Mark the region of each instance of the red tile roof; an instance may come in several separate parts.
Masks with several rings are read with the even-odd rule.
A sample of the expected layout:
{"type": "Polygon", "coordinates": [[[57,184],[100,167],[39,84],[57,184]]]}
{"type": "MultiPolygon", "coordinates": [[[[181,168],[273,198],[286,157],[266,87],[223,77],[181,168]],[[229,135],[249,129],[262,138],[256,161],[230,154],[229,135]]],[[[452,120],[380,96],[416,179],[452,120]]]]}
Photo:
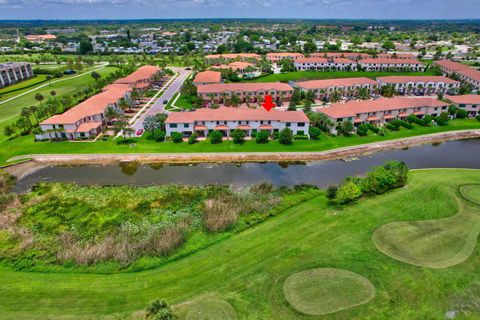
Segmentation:
{"type": "Polygon", "coordinates": [[[45,125],[52,124],[73,124],[86,117],[97,115],[103,113],[108,106],[117,102],[121,98],[122,98],[135,87],[135,82],[150,79],[154,74],[160,70],[157,66],[143,66],[128,76],[117,80],[113,83],[103,88],[102,92],[89,98],[73,108],[60,115],[53,116],[40,123],[45,125]]]}
{"type": "Polygon", "coordinates": [[[216,109],[205,108],[203,109],[198,109],[192,112],[174,112],[170,113],[165,123],[191,123],[197,121],[269,121],[296,122],[303,122],[308,123],[309,121],[308,117],[301,111],[279,111],[275,110],[267,111],[263,108],[259,109],[243,108],[232,108],[223,107],[216,109]]]}
{"type": "Polygon", "coordinates": [[[235,59],[239,58],[250,59],[260,59],[260,55],[253,53],[229,53],[225,54],[214,54],[205,56],[206,59],[235,59]]]}
{"type": "Polygon", "coordinates": [[[372,58],[370,59],[365,59],[361,61],[360,62],[360,63],[365,64],[418,64],[423,65],[423,63],[417,60],[413,59],[396,59],[376,58],[372,58]]]}
{"type": "Polygon", "coordinates": [[[143,66],[141,67],[137,70],[126,77],[119,79],[113,83],[117,84],[121,83],[122,84],[133,84],[137,82],[142,81],[148,80],[154,75],[162,69],[158,68],[160,67],[147,65],[148,66],[143,66]]]}
{"type": "Polygon", "coordinates": [[[336,79],[314,80],[301,82],[297,82],[297,85],[302,88],[309,90],[310,89],[323,89],[331,87],[336,87],[340,86],[349,87],[357,85],[377,85],[378,83],[371,79],[364,77],[358,77],[354,78],[342,78],[336,79]]]}
{"type": "Polygon", "coordinates": [[[120,98],[124,97],[126,93],[133,89],[127,84],[112,84],[105,87],[103,92],[95,95],[69,110],[60,115],[55,115],[40,123],[43,124],[73,124],[85,117],[97,115],[103,113],[107,106],[116,103],[120,98]]]}
{"type": "Polygon", "coordinates": [[[440,66],[451,70],[452,71],[457,71],[470,69],[470,67],[466,65],[456,62],[449,60],[438,60],[433,63],[440,66]]]}
{"type": "Polygon", "coordinates": [[[408,53],[395,53],[397,54],[389,53],[380,53],[376,55],[378,56],[376,57],[381,58],[391,59],[395,57],[399,59],[416,59],[417,57],[416,55],[408,53]]]}
{"type": "Polygon", "coordinates": [[[244,69],[248,67],[253,67],[253,64],[247,62],[239,61],[234,61],[236,62],[229,63],[228,66],[233,68],[234,69],[244,69]]]}
{"type": "Polygon", "coordinates": [[[193,82],[196,83],[220,83],[221,81],[221,72],[211,71],[202,71],[204,72],[199,72],[196,76],[193,82]]]}
{"type": "Polygon", "coordinates": [[[468,94],[464,95],[460,95],[454,96],[446,95],[445,98],[457,104],[467,104],[480,105],[480,95],[472,94],[468,94]]]}
{"type": "Polygon", "coordinates": [[[276,52],[274,53],[269,53],[266,55],[268,60],[268,58],[270,58],[285,57],[283,58],[290,57],[299,58],[305,56],[301,53],[293,52],[276,52]]]}
{"type": "Polygon", "coordinates": [[[434,98],[382,98],[375,100],[355,101],[351,101],[344,103],[333,104],[329,107],[325,108],[320,111],[330,117],[335,118],[353,117],[361,113],[365,113],[395,110],[416,107],[439,107],[448,106],[448,103],[443,102],[434,98]]]}
{"type": "Polygon", "coordinates": [[[82,123],[76,130],[76,132],[81,132],[81,133],[85,132],[89,132],[94,129],[96,129],[102,126],[102,122],[84,122],[86,123],[82,123]]]}
{"type": "Polygon", "coordinates": [[[480,81],[480,71],[470,68],[466,69],[457,71],[459,74],[467,77],[471,79],[476,81],[480,81]]]}
{"type": "Polygon", "coordinates": [[[308,58],[300,58],[295,61],[298,63],[328,63],[328,59],[319,57],[310,57],[308,58]]]}
{"type": "Polygon", "coordinates": [[[377,80],[382,82],[389,83],[398,83],[419,82],[442,82],[452,84],[459,84],[459,82],[444,76],[387,76],[383,77],[377,77],[377,80]]]}
{"type": "Polygon", "coordinates": [[[212,84],[202,85],[198,87],[197,92],[200,93],[210,93],[233,92],[239,91],[242,92],[254,92],[262,90],[266,91],[270,90],[283,91],[293,91],[293,88],[289,85],[284,83],[276,82],[274,83],[232,83],[216,84],[212,84]]]}
{"type": "Polygon", "coordinates": [[[335,63],[351,64],[355,64],[357,63],[349,59],[345,58],[334,58],[331,60],[335,63]]]}

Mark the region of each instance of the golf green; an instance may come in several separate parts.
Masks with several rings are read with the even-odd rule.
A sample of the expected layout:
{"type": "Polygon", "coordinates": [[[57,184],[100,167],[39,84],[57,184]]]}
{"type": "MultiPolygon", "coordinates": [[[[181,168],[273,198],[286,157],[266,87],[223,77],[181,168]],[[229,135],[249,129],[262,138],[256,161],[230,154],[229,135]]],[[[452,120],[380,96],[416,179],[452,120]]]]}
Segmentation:
{"type": "Polygon", "coordinates": [[[375,289],[368,279],[355,273],[345,270],[325,268],[304,271],[292,275],[285,281],[283,289],[286,300],[299,312],[309,315],[325,315],[347,309],[364,304],[371,300],[375,294],[375,289]]]}

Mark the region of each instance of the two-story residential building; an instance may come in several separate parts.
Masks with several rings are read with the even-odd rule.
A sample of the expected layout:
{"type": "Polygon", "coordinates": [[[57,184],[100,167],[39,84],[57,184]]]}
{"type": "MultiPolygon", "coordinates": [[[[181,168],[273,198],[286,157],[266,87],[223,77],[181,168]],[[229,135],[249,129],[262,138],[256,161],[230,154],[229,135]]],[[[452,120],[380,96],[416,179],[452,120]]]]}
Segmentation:
{"type": "Polygon", "coordinates": [[[244,61],[256,61],[261,59],[261,56],[257,54],[253,53],[227,53],[223,54],[216,54],[206,55],[205,57],[205,61],[210,64],[221,64],[226,62],[230,62],[235,60],[244,61]]]}
{"type": "Polygon", "coordinates": [[[377,80],[381,86],[391,85],[395,87],[396,91],[401,94],[435,94],[442,93],[455,94],[458,90],[460,86],[460,82],[451,79],[444,76],[388,76],[384,77],[378,77],[377,80]]]}
{"type": "Polygon", "coordinates": [[[470,118],[471,117],[475,117],[479,115],[480,115],[480,95],[474,94],[468,94],[464,95],[460,95],[454,96],[446,95],[445,98],[452,102],[452,104],[459,108],[467,111],[470,118]]]}
{"type": "Polygon", "coordinates": [[[128,76],[124,78],[119,79],[113,83],[103,88],[102,92],[93,96],[67,111],[62,114],[55,115],[41,122],[40,127],[43,133],[35,135],[37,140],[48,139],[61,139],[72,140],[96,137],[100,133],[102,128],[105,124],[105,110],[109,107],[119,108],[119,100],[124,99],[131,100],[131,91],[139,89],[146,89],[152,83],[155,75],[161,71],[158,67],[148,66],[143,66],[128,76]]]}
{"type": "Polygon", "coordinates": [[[357,64],[355,61],[345,58],[329,58],[311,57],[306,58],[301,58],[294,61],[295,69],[299,71],[316,70],[340,70],[357,71],[357,64]]]}
{"type": "Polygon", "coordinates": [[[332,93],[337,92],[343,97],[348,98],[355,97],[361,88],[366,88],[369,94],[371,94],[377,89],[378,83],[371,79],[364,77],[358,77],[356,78],[344,78],[334,79],[314,80],[298,82],[294,85],[299,87],[301,90],[306,92],[311,91],[315,92],[315,98],[321,100],[330,97],[332,93]]]}
{"type": "Polygon", "coordinates": [[[475,90],[480,90],[480,71],[472,68],[464,64],[448,60],[438,60],[433,63],[434,66],[438,66],[442,71],[443,74],[447,76],[453,76],[454,74],[462,81],[471,84],[475,90]]]}
{"type": "Polygon", "coordinates": [[[438,116],[443,112],[447,112],[449,104],[431,97],[419,98],[397,97],[395,98],[382,98],[374,100],[354,101],[349,101],[345,103],[337,103],[330,106],[319,111],[327,116],[334,124],[331,129],[335,130],[336,125],[341,122],[350,121],[356,126],[365,123],[369,123],[380,126],[395,119],[406,119],[409,115],[414,115],[418,117],[424,117],[425,115],[438,116]]]}
{"type": "Polygon", "coordinates": [[[266,55],[266,59],[272,63],[277,63],[284,59],[290,59],[294,61],[295,61],[299,59],[305,58],[304,54],[300,53],[290,52],[276,52],[274,53],[269,53],[266,55]]]}
{"type": "Polygon", "coordinates": [[[215,84],[199,86],[197,89],[197,93],[204,103],[205,105],[212,104],[225,104],[233,95],[237,96],[240,103],[259,103],[264,101],[265,95],[271,95],[273,101],[289,101],[293,92],[293,88],[288,84],[277,82],[273,83],[231,83],[215,84]]]}
{"type": "Polygon", "coordinates": [[[218,84],[222,82],[222,76],[221,72],[213,71],[205,71],[201,72],[198,72],[193,81],[194,85],[198,87],[198,86],[212,84],[218,84]]]}
{"type": "Polygon", "coordinates": [[[364,59],[358,62],[360,66],[361,66],[363,70],[368,71],[387,71],[391,70],[404,71],[424,71],[424,64],[417,60],[409,59],[396,59],[390,58],[392,59],[378,58],[373,58],[369,59],[364,59]]]}
{"type": "Polygon", "coordinates": [[[34,74],[30,63],[22,62],[9,62],[5,63],[0,63],[0,89],[11,85],[34,77],[34,74]]]}
{"type": "Polygon", "coordinates": [[[229,69],[236,72],[240,74],[245,74],[249,69],[253,70],[255,69],[255,65],[251,63],[243,61],[235,61],[228,64],[213,65],[208,69],[213,70],[227,70],[229,69]]]}
{"type": "Polygon", "coordinates": [[[229,137],[232,131],[237,129],[244,130],[247,136],[260,131],[267,131],[271,133],[278,132],[286,128],[292,130],[293,134],[304,135],[308,135],[309,129],[309,119],[302,111],[278,111],[274,109],[269,111],[262,108],[255,109],[249,108],[232,108],[222,107],[218,109],[209,109],[211,108],[198,109],[193,112],[171,112],[165,122],[166,128],[166,136],[170,137],[173,132],[180,132],[184,137],[188,137],[195,132],[201,137],[206,137],[210,132],[215,130],[223,133],[224,137],[229,137]]]}
{"type": "Polygon", "coordinates": [[[325,58],[329,59],[340,58],[345,58],[349,59],[353,61],[356,61],[372,57],[371,55],[366,53],[350,52],[318,52],[310,54],[310,57],[315,58],[325,58]]]}
{"type": "Polygon", "coordinates": [[[416,55],[409,53],[380,53],[376,55],[377,58],[386,59],[406,59],[410,60],[418,58],[417,57],[416,55]]]}

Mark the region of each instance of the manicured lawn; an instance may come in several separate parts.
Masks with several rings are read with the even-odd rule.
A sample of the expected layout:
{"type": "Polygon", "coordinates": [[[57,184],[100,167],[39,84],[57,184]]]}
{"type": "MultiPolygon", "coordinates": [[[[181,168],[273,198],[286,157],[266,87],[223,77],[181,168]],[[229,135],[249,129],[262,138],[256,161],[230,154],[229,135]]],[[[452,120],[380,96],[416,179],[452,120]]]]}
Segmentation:
{"type": "MultiPolygon", "coordinates": [[[[239,319],[308,319],[290,306],[283,295],[283,287],[287,277],[302,271],[319,268],[332,268],[350,271],[364,277],[374,285],[376,294],[368,303],[320,318],[323,319],[444,319],[447,311],[454,310],[460,313],[456,319],[479,319],[480,311],[471,293],[478,292],[478,271],[480,267],[480,249],[476,248],[465,262],[446,269],[421,268],[395,260],[377,250],[372,240],[374,230],[389,223],[403,221],[435,220],[455,216],[466,200],[452,197],[463,184],[480,184],[480,170],[442,169],[416,171],[411,173],[406,187],[345,207],[331,206],[323,195],[296,206],[258,226],[229,238],[194,254],[150,271],[109,275],[54,273],[15,272],[5,269],[0,270],[1,283],[0,290],[0,319],[13,319],[53,318],[58,319],[143,318],[140,312],[154,298],[165,298],[172,304],[181,304],[209,294],[228,302],[234,309],[239,319]]],[[[475,211],[480,215],[480,206],[475,211]]]]}
{"type": "Polygon", "coordinates": [[[185,96],[180,94],[180,96],[176,102],[175,105],[180,108],[184,110],[188,110],[193,108],[193,105],[189,102],[185,96]]]}
{"type": "Polygon", "coordinates": [[[45,82],[46,80],[47,75],[40,74],[42,75],[38,75],[31,79],[18,83],[14,85],[10,86],[0,89],[0,102],[3,100],[10,98],[20,93],[24,92],[24,91],[20,89],[28,88],[32,89],[31,88],[36,85],[45,82]]]}
{"type": "Polygon", "coordinates": [[[340,71],[301,71],[291,72],[283,74],[273,74],[257,79],[244,82],[283,82],[304,80],[327,79],[339,78],[362,77],[367,77],[373,79],[383,76],[392,76],[390,75],[399,76],[403,75],[414,76],[424,75],[426,76],[430,75],[434,75],[434,73],[427,70],[426,72],[372,72],[340,71]]]}
{"type": "MultiPolygon", "coordinates": [[[[381,251],[395,259],[415,265],[433,268],[447,268],[461,263],[467,259],[475,248],[480,228],[480,221],[479,206],[465,202],[459,209],[458,215],[439,220],[396,222],[385,225],[376,230],[374,234],[374,243],[381,251]]],[[[468,199],[471,194],[479,194],[480,185],[473,186],[469,185],[469,190],[461,192],[468,199]]],[[[450,197],[457,198],[456,193],[452,192],[450,197]]]]}
{"type": "Polygon", "coordinates": [[[325,268],[319,268],[300,272],[292,275],[285,280],[284,287],[284,292],[286,299],[295,309],[301,313],[309,315],[325,315],[347,309],[364,304],[371,300],[375,294],[375,289],[368,279],[349,271],[339,269],[325,268]]]}
{"type": "Polygon", "coordinates": [[[341,136],[335,137],[324,135],[317,141],[299,140],[290,145],[283,145],[274,140],[266,144],[258,144],[253,141],[248,141],[241,145],[234,144],[230,141],[225,141],[220,144],[213,145],[208,141],[203,141],[191,146],[186,143],[177,144],[170,142],[156,142],[146,138],[148,134],[138,139],[131,139],[131,143],[127,144],[120,143],[122,139],[103,141],[98,141],[94,143],[62,142],[35,142],[31,135],[0,143],[0,164],[15,156],[30,154],[59,154],[84,153],[88,154],[95,153],[191,153],[214,152],[289,152],[312,151],[323,151],[342,147],[414,136],[418,135],[465,129],[480,129],[480,122],[474,119],[457,119],[449,122],[449,126],[441,127],[422,127],[415,125],[413,130],[402,129],[396,132],[390,132],[385,136],[379,136],[370,132],[366,138],[355,135],[348,137],[341,136]]]}
{"type": "MultiPolygon", "coordinates": [[[[62,95],[71,94],[82,89],[95,81],[89,73],[82,76],[70,79],[66,78],[54,79],[52,81],[67,79],[66,80],[46,86],[0,105],[0,141],[7,139],[3,132],[3,127],[12,123],[17,119],[22,108],[40,104],[33,98],[38,93],[42,94],[46,101],[50,96],[50,92],[55,90],[57,94],[56,98],[61,99],[62,95]]],[[[104,77],[118,69],[114,67],[106,67],[97,71],[102,77],[104,77]]],[[[3,101],[8,98],[19,95],[22,91],[14,92],[10,97],[2,97],[3,101]]],[[[27,88],[25,91],[31,90],[33,88],[27,88]]]]}

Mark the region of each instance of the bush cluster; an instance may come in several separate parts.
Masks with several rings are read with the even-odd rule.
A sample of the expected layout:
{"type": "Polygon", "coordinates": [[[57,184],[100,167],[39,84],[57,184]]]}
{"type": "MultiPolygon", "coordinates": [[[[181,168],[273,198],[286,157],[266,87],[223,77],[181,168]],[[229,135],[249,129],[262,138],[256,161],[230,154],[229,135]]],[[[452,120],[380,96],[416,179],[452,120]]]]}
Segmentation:
{"type": "Polygon", "coordinates": [[[352,177],[347,177],[341,185],[337,187],[332,185],[327,188],[327,197],[341,204],[351,203],[364,195],[381,194],[391,189],[404,186],[407,180],[408,168],[404,162],[392,161],[387,161],[382,165],[377,167],[368,172],[364,178],[352,177]]]}

